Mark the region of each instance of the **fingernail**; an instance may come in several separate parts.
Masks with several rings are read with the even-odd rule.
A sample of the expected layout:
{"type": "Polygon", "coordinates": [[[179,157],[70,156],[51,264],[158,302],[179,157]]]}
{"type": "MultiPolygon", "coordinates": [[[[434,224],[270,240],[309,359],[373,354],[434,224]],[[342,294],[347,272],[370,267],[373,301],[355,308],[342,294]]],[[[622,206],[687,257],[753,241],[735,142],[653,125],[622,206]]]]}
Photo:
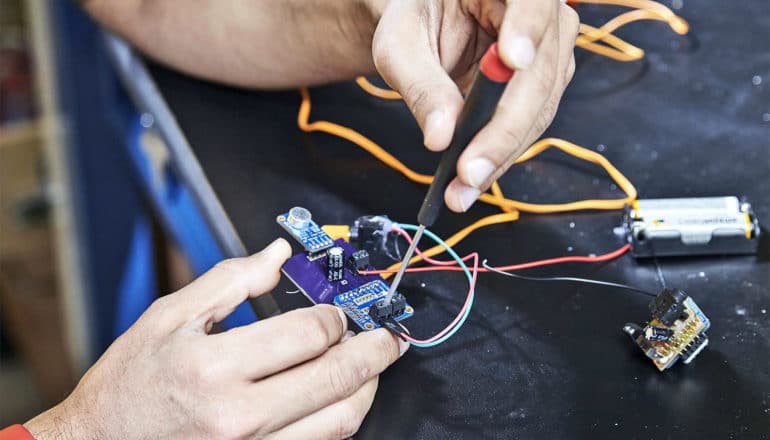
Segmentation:
{"type": "Polygon", "coordinates": [[[528,37],[521,35],[512,38],[507,46],[507,57],[516,69],[526,69],[533,63],[535,56],[535,49],[531,39],[528,37]]]}
{"type": "Polygon", "coordinates": [[[264,248],[262,252],[269,253],[273,250],[279,245],[282,240],[281,238],[277,238],[266,247],[264,248]]]}
{"type": "Polygon", "coordinates": [[[480,157],[469,161],[465,166],[465,176],[469,185],[476,188],[481,188],[496,169],[496,165],[486,158],[480,157]]]}
{"type": "Polygon", "coordinates": [[[403,356],[404,353],[408,350],[410,346],[409,342],[402,340],[404,339],[398,338],[399,348],[399,357],[403,356]]]}
{"type": "Polygon", "coordinates": [[[463,185],[458,188],[457,193],[458,201],[460,205],[463,212],[467,211],[476,201],[480,195],[481,191],[477,188],[463,185]]]}
{"type": "Polygon", "coordinates": [[[340,341],[340,342],[344,342],[346,341],[355,335],[356,334],[352,331],[348,330],[343,335],[340,341]]]}
{"type": "Polygon", "coordinates": [[[437,138],[441,135],[442,125],[443,124],[446,112],[439,109],[440,110],[435,110],[428,114],[425,121],[424,132],[424,145],[429,148],[435,147],[438,140],[437,138]]]}

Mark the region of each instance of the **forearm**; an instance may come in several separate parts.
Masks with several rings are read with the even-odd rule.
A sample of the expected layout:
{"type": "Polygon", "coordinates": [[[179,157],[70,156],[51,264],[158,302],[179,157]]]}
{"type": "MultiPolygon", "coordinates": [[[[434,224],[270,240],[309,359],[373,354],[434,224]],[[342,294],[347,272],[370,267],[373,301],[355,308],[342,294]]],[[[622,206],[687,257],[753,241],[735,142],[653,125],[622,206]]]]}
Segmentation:
{"type": "Polygon", "coordinates": [[[65,401],[42,413],[24,424],[24,426],[36,440],[72,440],[107,439],[111,437],[107,435],[97,425],[88,419],[88,414],[80,414],[80,410],[70,408],[73,402],[65,401]]]}
{"type": "Polygon", "coordinates": [[[125,38],[150,57],[194,76],[241,86],[272,89],[319,84],[374,72],[370,43],[385,0],[264,0],[236,1],[194,0],[182,2],[175,0],[83,0],[82,5],[95,19],[125,38]]]}

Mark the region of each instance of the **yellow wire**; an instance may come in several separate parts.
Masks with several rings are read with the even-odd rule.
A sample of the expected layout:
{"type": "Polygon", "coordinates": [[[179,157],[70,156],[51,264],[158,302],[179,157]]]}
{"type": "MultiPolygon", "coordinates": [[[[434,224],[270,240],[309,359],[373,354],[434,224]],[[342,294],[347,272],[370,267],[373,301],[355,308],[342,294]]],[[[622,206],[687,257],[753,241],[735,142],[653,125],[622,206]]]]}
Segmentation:
{"type": "MultiPolygon", "coordinates": [[[[505,197],[497,181],[491,185],[490,192],[481,194],[480,201],[500,208],[504,213],[487,216],[462,229],[445,241],[450,246],[454,246],[474,231],[485,226],[516,221],[521,211],[542,214],[590,209],[603,210],[617,210],[634,201],[637,196],[637,191],[631,182],[601,154],[557,138],[545,138],[532,145],[515,163],[520,164],[553,147],[575,157],[601,166],[624,193],[627,197],[616,199],[591,199],[559,204],[539,204],[516,201],[505,197]]],[[[590,3],[623,6],[636,9],[617,16],[598,28],[582,23],[575,45],[619,61],[633,61],[643,57],[645,51],[611,34],[621,27],[638,20],[656,20],[666,22],[676,33],[685,34],[689,29],[687,22],[659,3],[649,0],[575,0],[574,3],[590,3]]],[[[355,130],[329,121],[309,121],[312,104],[308,88],[300,88],[302,99],[297,118],[298,127],[305,132],[324,132],[347,140],[359,146],[390,167],[414,182],[427,185],[432,182],[433,176],[419,173],[411,169],[373,141],[355,130]]],[[[402,99],[397,92],[375,86],[364,77],[357,77],[356,82],[364,91],[382,99],[395,100],[402,99]]],[[[434,246],[423,253],[430,257],[443,253],[444,247],[434,246]]],[[[414,256],[408,264],[422,260],[421,256],[414,256]]],[[[388,268],[392,270],[399,268],[400,262],[388,268]]]]}
{"type": "Polygon", "coordinates": [[[579,26],[580,35],[576,38],[576,46],[584,49],[612,59],[616,61],[624,62],[633,61],[643,58],[644,54],[643,50],[624,41],[614,35],[608,34],[600,38],[593,38],[596,31],[602,31],[602,28],[596,28],[586,24],[581,23],[579,26]],[[601,40],[603,44],[596,43],[597,40],[601,40]]]}
{"type": "Polygon", "coordinates": [[[674,31],[681,35],[687,34],[689,27],[688,23],[683,19],[675,14],[667,7],[660,3],[650,0],[574,0],[574,3],[584,3],[619,6],[634,9],[643,9],[653,11],[665,19],[674,31]]]}
{"type": "MultiPolygon", "coordinates": [[[[636,198],[637,193],[630,181],[605,158],[599,153],[583,148],[564,140],[555,138],[547,138],[539,141],[530,147],[515,163],[520,164],[536,156],[547,149],[554,147],[583,160],[602,166],[626,196],[620,199],[584,200],[561,204],[537,204],[518,201],[505,198],[497,182],[492,185],[491,193],[481,194],[479,201],[499,207],[506,212],[481,219],[450,237],[446,242],[454,245],[478,228],[493,224],[514,221],[519,218],[519,211],[534,213],[554,213],[588,209],[607,210],[621,209],[636,198]]],[[[393,169],[399,172],[412,181],[423,184],[431,184],[433,176],[415,172],[370,139],[350,128],[334,123],[321,120],[308,122],[312,105],[311,97],[307,88],[301,88],[300,92],[302,99],[298,113],[297,122],[300,129],[306,132],[324,132],[350,141],[362,148],[393,169]]],[[[437,246],[431,249],[425,255],[433,256],[443,252],[443,247],[437,246]]]]}
{"type": "Polygon", "coordinates": [[[632,61],[640,59],[645,55],[643,50],[611,34],[621,27],[633,22],[641,20],[654,20],[666,22],[674,32],[684,36],[689,30],[688,23],[665,6],[656,2],[647,0],[576,0],[575,3],[590,3],[614,5],[640,9],[627,12],[617,16],[599,28],[594,27],[584,24],[580,24],[580,34],[576,40],[576,46],[619,61],[632,61]],[[597,44],[598,40],[606,44],[597,44]]]}
{"type": "MultiPolygon", "coordinates": [[[[522,211],[534,213],[552,213],[588,209],[611,210],[619,209],[636,197],[636,191],[632,184],[605,158],[600,154],[576,145],[564,140],[555,138],[545,138],[532,145],[515,163],[521,163],[552,147],[556,147],[566,153],[603,167],[617,184],[626,194],[626,198],[603,200],[585,200],[562,204],[536,204],[517,201],[487,193],[481,194],[479,201],[503,208],[507,207],[522,211]]],[[[432,182],[433,176],[415,172],[377,144],[353,129],[332,122],[320,120],[309,122],[309,118],[312,102],[307,88],[301,88],[300,92],[302,97],[297,122],[300,129],[307,132],[321,131],[345,139],[359,146],[393,169],[399,172],[412,181],[426,185],[432,182]]]]}
{"type": "Polygon", "coordinates": [[[372,95],[379,98],[389,100],[400,100],[402,99],[401,95],[397,92],[393,90],[381,88],[373,84],[366,78],[362,76],[356,77],[356,82],[359,86],[363,90],[372,95]]]}
{"type": "Polygon", "coordinates": [[[580,34],[576,40],[576,46],[619,61],[631,61],[640,59],[645,55],[643,50],[611,34],[621,27],[633,22],[641,20],[654,20],[666,22],[676,32],[680,34],[686,33],[689,27],[685,21],[675,16],[678,21],[674,21],[655,10],[640,9],[626,12],[612,19],[599,28],[580,23],[580,34]],[[601,41],[607,45],[598,44],[597,41],[601,41]]]}
{"type": "MultiPolygon", "coordinates": [[[[487,226],[511,222],[515,221],[519,219],[519,211],[515,211],[508,213],[500,213],[484,217],[457,232],[444,241],[451,247],[456,245],[470,234],[476,230],[487,226]]],[[[446,251],[440,244],[423,251],[423,254],[428,257],[433,257],[446,251]]],[[[410,265],[422,260],[421,256],[418,255],[411,258],[407,265],[410,265]]],[[[397,270],[401,263],[395,263],[388,268],[388,270],[397,270]]],[[[381,274],[385,278],[391,277],[391,273],[381,274]]]]}
{"type": "Polygon", "coordinates": [[[297,121],[299,127],[302,131],[309,132],[319,131],[343,138],[357,145],[376,157],[386,165],[401,173],[409,179],[415,182],[423,184],[431,184],[433,176],[418,173],[412,170],[405,165],[381,147],[366,137],[354,130],[338,124],[321,120],[312,122],[308,122],[311,106],[310,96],[307,88],[300,88],[302,100],[298,114],[297,121]]]}
{"type": "MultiPolygon", "coordinates": [[[[501,203],[505,200],[504,194],[503,194],[498,182],[494,181],[491,186],[490,190],[493,196],[501,203]]],[[[517,210],[510,206],[500,206],[504,212],[514,212],[517,210]]]]}
{"type": "Polygon", "coordinates": [[[651,9],[636,9],[619,15],[613,18],[600,27],[600,31],[595,31],[592,39],[597,39],[602,38],[616,31],[620,28],[626,25],[637,21],[646,20],[660,21],[668,24],[677,34],[682,35],[686,34],[689,30],[689,26],[685,20],[668,11],[671,15],[662,13],[660,11],[651,9]]]}

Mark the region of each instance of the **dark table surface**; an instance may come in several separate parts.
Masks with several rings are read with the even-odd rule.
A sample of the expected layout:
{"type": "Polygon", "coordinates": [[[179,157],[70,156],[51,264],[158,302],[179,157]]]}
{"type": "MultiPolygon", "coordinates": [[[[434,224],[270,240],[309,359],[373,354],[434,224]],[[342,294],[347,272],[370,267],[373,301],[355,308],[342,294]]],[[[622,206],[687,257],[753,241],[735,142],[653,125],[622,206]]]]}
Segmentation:
{"type": "MultiPolygon", "coordinates": [[[[694,362],[660,373],[621,330],[624,322],[648,319],[647,297],[611,288],[521,281],[493,275],[480,276],[475,307],[465,327],[446,343],[433,349],[414,349],[382,376],[378,396],[357,438],[770,438],[770,264],[753,257],[723,257],[659,260],[664,280],[658,278],[654,264],[625,256],[606,265],[570,265],[548,268],[537,273],[583,275],[657,290],[663,282],[689,292],[712,320],[711,343],[694,362]]],[[[578,70],[549,133],[602,152],[636,185],[642,198],[724,195],[746,195],[753,203],[758,217],[770,225],[770,20],[765,0],[750,0],[727,7],[723,2],[687,2],[679,13],[691,22],[692,34],[681,38],[659,23],[637,23],[619,33],[648,50],[644,62],[619,63],[577,50],[578,70]]],[[[297,204],[309,208],[321,224],[348,223],[360,215],[382,213],[405,222],[413,221],[426,188],[409,182],[350,143],[324,134],[304,134],[295,127],[299,94],[249,92],[203,83],[152,65],[151,70],[226,211],[249,251],[255,251],[283,232],[274,222],[275,215],[297,204]]],[[[457,246],[460,253],[477,250],[494,263],[510,263],[562,255],[606,252],[622,244],[612,228],[620,223],[620,212],[580,212],[555,215],[523,215],[519,222],[482,229],[457,246]]],[[[379,101],[347,83],[313,90],[313,120],[323,118],[359,129],[418,171],[430,173],[439,159],[422,149],[419,130],[401,102],[379,101]]],[[[513,168],[500,182],[507,195],[520,200],[557,202],[590,197],[622,196],[601,169],[552,151],[534,160],[513,168]]],[[[461,274],[407,275],[403,290],[418,312],[408,323],[415,334],[428,335],[452,319],[464,297],[461,274]]],[[[495,210],[478,204],[467,215],[444,215],[433,230],[444,236],[495,210]]],[[[583,7],[583,21],[598,24],[617,10],[611,8],[583,7]]],[[[284,308],[306,304],[300,296],[283,293],[290,287],[283,283],[274,294],[284,308]]]]}

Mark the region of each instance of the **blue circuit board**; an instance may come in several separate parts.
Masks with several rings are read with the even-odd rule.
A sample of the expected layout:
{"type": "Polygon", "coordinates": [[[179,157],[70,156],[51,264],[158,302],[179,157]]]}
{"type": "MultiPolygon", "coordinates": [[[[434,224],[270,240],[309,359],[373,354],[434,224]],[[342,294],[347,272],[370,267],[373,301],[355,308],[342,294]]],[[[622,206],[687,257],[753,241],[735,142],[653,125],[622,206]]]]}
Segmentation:
{"type": "MultiPolygon", "coordinates": [[[[301,252],[288,259],[282,268],[282,272],[288,277],[309,300],[316,304],[333,304],[343,309],[348,316],[364,330],[371,330],[381,327],[369,318],[368,309],[371,304],[385,296],[389,287],[380,276],[374,275],[361,275],[346,265],[343,270],[343,278],[338,281],[329,281],[327,275],[327,258],[312,258],[307,252],[301,252]]],[[[356,250],[341,238],[332,243],[343,248],[345,261],[356,250]]],[[[394,319],[399,320],[407,318],[414,313],[413,308],[407,304],[404,313],[394,319]]]]}
{"type": "MultiPolygon", "coordinates": [[[[337,295],[334,299],[334,304],[339,307],[361,328],[367,330],[371,330],[380,327],[377,323],[373,321],[369,315],[369,308],[376,302],[385,297],[388,291],[388,286],[382,279],[369,282],[352,290],[337,295]]],[[[395,318],[398,321],[405,319],[413,315],[414,311],[412,307],[407,304],[403,314],[395,318]]]]}
{"type": "Polygon", "coordinates": [[[315,222],[311,219],[301,228],[297,228],[289,222],[289,212],[277,216],[276,222],[281,226],[298,241],[302,244],[306,251],[310,253],[312,257],[318,257],[322,251],[326,250],[334,245],[332,238],[315,222]]]}

